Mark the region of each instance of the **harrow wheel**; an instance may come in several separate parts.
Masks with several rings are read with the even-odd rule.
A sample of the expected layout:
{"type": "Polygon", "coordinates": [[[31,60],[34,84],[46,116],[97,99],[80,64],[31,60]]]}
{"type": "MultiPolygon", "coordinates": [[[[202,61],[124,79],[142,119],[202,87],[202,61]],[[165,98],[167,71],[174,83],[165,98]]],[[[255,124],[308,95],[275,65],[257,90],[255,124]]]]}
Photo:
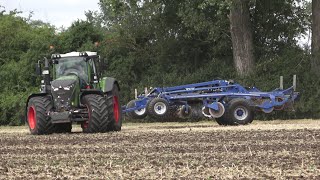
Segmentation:
{"type": "Polygon", "coordinates": [[[228,125],[244,125],[248,124],[252,122],[254,117],[253,111],[248,101],[244,99],[238,98],[234,99],[233,99],[228,103],[228,107],[226,110],[225,114],[221,120],[223,119],[225,124],[228,125]]]}
{"type": "MultiPolygon", "coordinates": [[[[127,116],[131,119],[142,119],[146,117],[147,115],[146,108],[142,108],[144,109],[134,110],[136,111],[127,112],[127,116]]],[[[135,107],[135,100],[131,100],[127,105],[127,108],[131,108],[135,107]]]]}
{"type": "Polygon", "coordinates": [[[154,98],[148,103],[147,107],[147,111],[150,116],[159,119],[164,119],[168,118],[169,115],[170,117],[170,107],[168,101],[162,98],[154,98]]]}
{"type": "Polygon", "coordinates": [[[229,124],[227,120],[223,117],[223,116],[219,118],[215,118],[216,122],[220,125],[225,126],[230,125],[232,124],[229,124]]]}

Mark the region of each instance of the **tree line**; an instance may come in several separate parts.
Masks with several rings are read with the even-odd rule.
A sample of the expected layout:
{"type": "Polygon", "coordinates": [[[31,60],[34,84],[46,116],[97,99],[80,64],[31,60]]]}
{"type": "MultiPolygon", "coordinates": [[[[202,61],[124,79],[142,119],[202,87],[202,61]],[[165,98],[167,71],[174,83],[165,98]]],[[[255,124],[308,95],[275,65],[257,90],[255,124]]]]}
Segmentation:
{"type": "Polygon", "coordinates": [[[120,82],[123,105],[135,96],[133,88],[151,86],[169,86],[206,81],[219,78],[226,79],[232,79],[246,86],[255,86],[265,91],[273,90],[279,86],[279,76],[284,76],[286,88],[292,84],[292,75],[296,74],[298,78],[298,89],[301,93],[300,100],[296,105],[294,113],[286,112],[278,112],[266,117],[261,115],[257,118],[318,118],[320,114],[320,108],[318,100],[320,96],[319,84],[320,52],[320,2],[315,0],[308,2],[300,0],[197,0],[150,0],[146,1],[136,0],[99,0],[99,11],[86,11],[87,19],[74,21],[69,28],[59,29],[50,24],[28,18],[21,17],[20,12],[3,10],[0,14],[0,36],[2,40],[0,46],[0,120],[0,125],[19,125],[21,121],[25,106],[25,100],[30,93],[38,91],[40,78],[34,75],[34,64],[43,57],[50,57],[50,53],[62,53],[87,50],[98,51],[105,61],[107,67],[103,75],[116,77],[120,82]],[[308,37],[308,33],[312,33],[311,48],[306,44],[301,44],[300,36],[308,37]]]}

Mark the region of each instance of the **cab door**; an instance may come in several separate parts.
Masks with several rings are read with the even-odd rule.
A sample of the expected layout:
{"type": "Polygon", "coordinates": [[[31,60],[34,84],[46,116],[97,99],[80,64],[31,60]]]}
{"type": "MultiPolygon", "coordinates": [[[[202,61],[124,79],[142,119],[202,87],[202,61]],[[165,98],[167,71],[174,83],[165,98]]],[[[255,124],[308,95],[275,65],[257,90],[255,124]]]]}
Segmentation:
{"type": "Polygon", "coordinates": [[[95,62],[96,58],[91,58],[90,60],[89,58],[88,64],[88,68],[89,80],[90,84],[93,88],[94,89],[100,89],[99,82],[99,78],[98,76],[96,67],[95,62]]]}

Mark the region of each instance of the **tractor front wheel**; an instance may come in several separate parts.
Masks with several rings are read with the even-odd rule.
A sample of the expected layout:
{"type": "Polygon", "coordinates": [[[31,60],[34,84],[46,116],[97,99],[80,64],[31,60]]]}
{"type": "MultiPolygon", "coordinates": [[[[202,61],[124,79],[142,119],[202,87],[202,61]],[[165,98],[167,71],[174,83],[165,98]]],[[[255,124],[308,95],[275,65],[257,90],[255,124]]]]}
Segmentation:
{"type": "Polygon", "coordinates": [[[27,110],[27,121],[31,134],[36,135],[49,134],[54,133],[55,129],[55,127],[52,123],[50,117],[49,117],[47,112],[48,112],[52,109],[52,105],[49,97],[45,97],[40,96],[42,97],[34,97],[29,100],[27,110]]]}
{"type": "Polygon", "coordinates": [[[111,120],[109,117],[110,111],[112,104],[108,104],[103,96],[102,96],[95,94],[90,94],[83,97],[82,96],[81,102],[83,105],[87,107],[88,113],[88,121],[87,121],[82,124],[82,128],[84,133],[99,133],[99,132],[103,133],[108,131],[109,124],[111,120]]]}

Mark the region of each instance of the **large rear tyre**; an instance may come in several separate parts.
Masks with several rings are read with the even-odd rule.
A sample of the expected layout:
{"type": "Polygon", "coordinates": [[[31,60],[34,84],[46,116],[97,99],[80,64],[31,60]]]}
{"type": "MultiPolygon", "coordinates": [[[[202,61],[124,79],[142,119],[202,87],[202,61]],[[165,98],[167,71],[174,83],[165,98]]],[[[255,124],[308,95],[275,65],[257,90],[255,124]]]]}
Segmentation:
{"type": "MultiPolygon", "coordinates": [[[[147,113],[146,108],[144,108],[142,109],[129,112],[127,112],[127,116],[131,119],[142,119],[146,117],[147,115],[147,113]]],[[[135,107],[135,100],[131,100],[127,105],[127,108],[131,108],[135,107]]]]}
{"type": "Polygon", "coordinates": [[[108,131],[121,131],[122,123],[122,112],[120,104],[120,100],[119,91],[118,87],[115,84],[112,90],[109,94],[107,98],[107,105],[108,103],[110,108],[110,104],[112,104],[112,108],[108,111],[110,111],[113,113],[109,113],[109,119],[111,119],[111,123],[110,121],[108,128],[108,131]]]}
{"type": "Polygon", "coordinates": [[[31,134],[36,135],[49,134],[54,133],[55,128],[54,124],[52,124],[50,117],[46,114],[52,109],[52,105],[51,101],[49,97],[43,96],[45,97],[34,97],[29,100],[27,110],[27,121],[31,134]]]}
{"type": "Polygon", "coordinates": [[[228,103],[228,107],[225,113],[221,118],[223,125],[245,125],[249,124],[253,121],[254,115],[253,111],[248,101],[244,99],[238,98],[234,99],[233,99],[228,103]]]}
{"type": "Polygon", "coordinates": [[[88,94],[90,95],[86,95],[81,99],[81,103],[87,107],[88,111],[88,121],[87,121],[82,124],[82,128],[84,133],[99,133],[99,132],[103,133],[108,131],[109,123],[112,121],[109,117],[110,111],[111,108],[112,110],[112,103],[107,103],[105,98],[102,96],[95,94],[88,94]]]}

